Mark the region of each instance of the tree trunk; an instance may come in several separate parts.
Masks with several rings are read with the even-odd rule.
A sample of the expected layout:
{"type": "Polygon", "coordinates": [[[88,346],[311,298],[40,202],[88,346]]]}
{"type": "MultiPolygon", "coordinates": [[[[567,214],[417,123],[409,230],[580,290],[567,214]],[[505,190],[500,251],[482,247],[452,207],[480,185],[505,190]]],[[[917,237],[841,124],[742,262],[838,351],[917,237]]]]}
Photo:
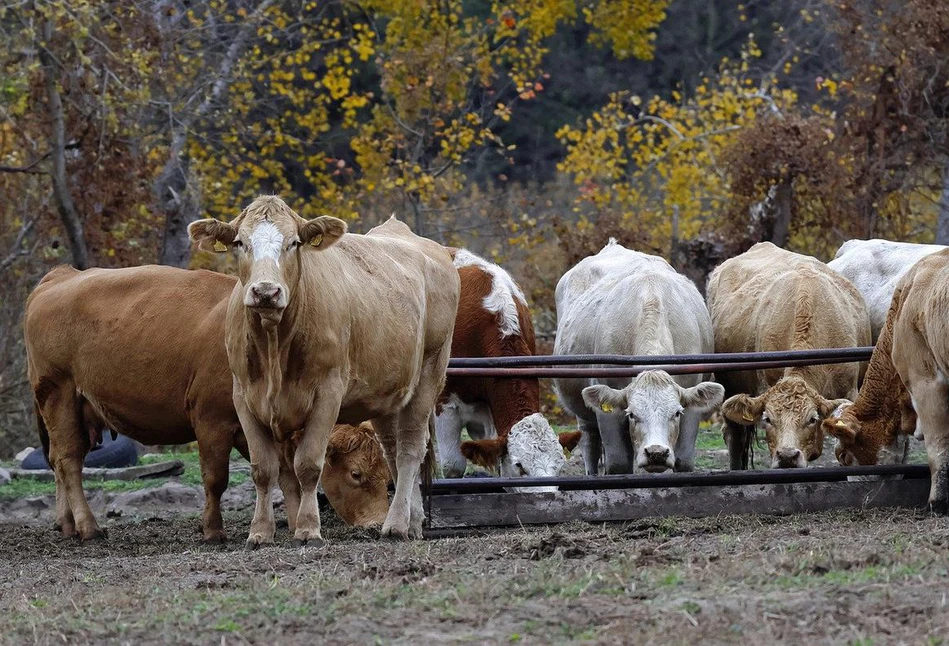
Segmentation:
{"type": "Polygon", "coordinates": [[[39,57],[44,69],[46,91],[51,123],[51,135],[50,139],[52,164],[51,175],[54,200],[65,229],[73,260],[73,265],[78,269],[86,269],[89,265],[89,257],[82,225],[69,191],[66,172],[66,152],[64,110],[58,87],[59,68],[47,48],[52,40],[53,30],[52,21],[48,20],[44,23],[43,34],[44,41],[39,48],[39,57]]]}
{"type": "Polygon", "coordinates": [[[773,221],[772,237],[770,241],[777,246],[784,248],[788,242],[792,211],[792,201],[793,197],[792,188],[790,181],[785,181],[776,185],[773,200],[771,206],[773,221]]]}
{"type": "Polygon", "coordinates": [[[941,196],[939,204],[939,209],[935,239],[935,244],[945,245],[949,245],[949,166],[948,164],[943,173],[943,184],[941,196]]]}

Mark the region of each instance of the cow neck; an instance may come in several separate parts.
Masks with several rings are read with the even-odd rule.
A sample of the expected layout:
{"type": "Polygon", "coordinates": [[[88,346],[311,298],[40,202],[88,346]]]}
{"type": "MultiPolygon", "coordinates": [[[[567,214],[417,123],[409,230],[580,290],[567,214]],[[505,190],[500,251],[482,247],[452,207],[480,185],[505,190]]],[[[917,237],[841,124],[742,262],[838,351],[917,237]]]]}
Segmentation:
{"type": "Polygon", "coordinates": [[[891,360],[892,336],[891,329],[885,328],[874,349],[864,378],[860,393],[852,408],[853,413],[859,420],[868,420],[881,416],[881,412],[890,414],[900,410],[899,403],[905,388],[891,360]]]}
{"type": "Polygon", "coordinates": [[[298,274],[295,288],[278,324],[270,326],[262,325],[259,317],[248,311],[249,325],[254,332],[251,336],[257,355],[262,358],[264,363],[262,371],[267,381],[266,388],[266,398],[270,413],[269,425],[277,441],[284,441],[284,432],[281,425],[282,410],[280,397],[283,385],[283,378],[290,354],[301,349],[293,348],[298,335],[298,313],[304,311],[305,303],[299,302],[303,297],[298,274]]]}

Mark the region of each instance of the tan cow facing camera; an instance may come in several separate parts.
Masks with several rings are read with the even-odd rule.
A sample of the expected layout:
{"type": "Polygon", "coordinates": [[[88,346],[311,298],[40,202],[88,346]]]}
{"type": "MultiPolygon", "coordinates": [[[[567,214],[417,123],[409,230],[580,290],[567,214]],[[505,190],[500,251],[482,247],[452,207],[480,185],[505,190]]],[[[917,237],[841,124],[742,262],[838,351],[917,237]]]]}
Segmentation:
{"type": "Polygon", "coordinates": [[[291,461],[301,495],[285,497],[288,515],[295,518],[294,543],[322,542],[316,493],[332,428],[337,421],[356,424],[371,418],[397,486],[382,532],[384,536],[421,538],[423,514],[419,479],[426,454],[431,458],[429,436],[434,430],[434,404],[444,384],[459,293],[459,279],[447,249],[413,234],[406,225],[393,218],[364,235],[347,234],[345,222],[327,215],[305,221],[277,196],[256,198],[231,224],[206,219],[190,224],[189,235],[205,249],[220,243],[238,251],[238,281],[230,298],[225,325],[225,344],[234,381],[234,401],[249,447],[258,500],[246,546],[252,548],[273,543],[275,529],[271,491],[283,460],[291,461]]]}

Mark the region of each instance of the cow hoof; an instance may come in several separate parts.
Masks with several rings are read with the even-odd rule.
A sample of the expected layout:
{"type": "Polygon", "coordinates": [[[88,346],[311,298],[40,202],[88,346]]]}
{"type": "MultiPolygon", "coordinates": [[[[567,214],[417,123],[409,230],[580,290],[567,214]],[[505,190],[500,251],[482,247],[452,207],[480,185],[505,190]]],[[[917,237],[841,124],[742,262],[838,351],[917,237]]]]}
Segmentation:
{"type": "Polygon", "coordinates": [[[98,541],[107,539],[107,533],[106,529],[97,528],[84,532],[79,532],[79,535],[82,542],[98,541]]]}
{"type": "Polygon", "coordinates": [[[310,538],[293,538],[291,542],[292,547],[297,548],[307,547],[318,548],[322,548],[325,544],[324,538],[316,537],[312,537],[310,538]]]}
{"type": "Polygon", "coordinates": [[[382,533],[382,537],[386,539],[403,541],[409,539],[409,533],[407,529],[402,529],[391,527],[383,527],[382,533]]]}
{"type": "Polygon", "coordinates": [[[273,545],[273,539],[267,540],[262,537],[258,536],[250,536],[245,543],[245,550],[249,551],[253,551],[258,549],[264,546],[273,545]]]}
{"type": "Polygon", "coordinates": [[[940,499],[938,500],[934,500],[930,502],[930,509],[931,513],[936,515],[943,516],[949,515],[949,499],[940,499]]]}
{"type": "Polygon", "coordinates": [[[204,544],[212,545],[225,544],[227,541],[226,533],[222,530],[214,530],[216,531],[205,532],[203,539],[204,544]]]}

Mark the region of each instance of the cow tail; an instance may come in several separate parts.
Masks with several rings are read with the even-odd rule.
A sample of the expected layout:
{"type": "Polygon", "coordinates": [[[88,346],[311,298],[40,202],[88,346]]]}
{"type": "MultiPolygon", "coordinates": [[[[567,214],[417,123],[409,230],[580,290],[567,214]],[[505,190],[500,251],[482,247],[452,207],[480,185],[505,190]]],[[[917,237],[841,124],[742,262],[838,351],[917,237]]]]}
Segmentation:
{"type": "Polygon", "coordinates": [[[34,397],[34,408],[38,433],[45,459],[46,457],[47,464],[50,464],[49,459],[49,452],[50,444],[48,430],[40,410],[38,403],[34,397]]]}

